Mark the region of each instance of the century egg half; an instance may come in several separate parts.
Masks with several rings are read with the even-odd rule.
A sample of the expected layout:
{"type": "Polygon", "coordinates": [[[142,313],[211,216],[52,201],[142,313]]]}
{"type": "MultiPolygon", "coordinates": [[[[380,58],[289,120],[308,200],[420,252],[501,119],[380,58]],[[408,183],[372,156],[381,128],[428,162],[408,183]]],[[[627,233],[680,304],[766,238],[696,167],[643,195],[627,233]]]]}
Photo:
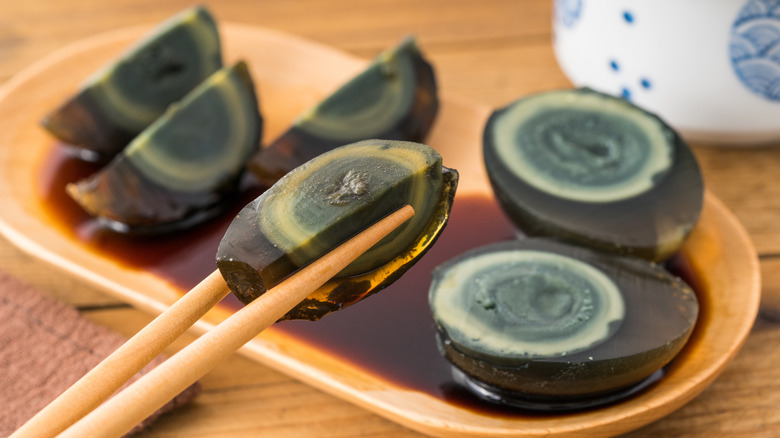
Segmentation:
{"type": "Polygon", "coordinates": [[[42,120],[42,125],[51,133],[66,143],[78,147],[84,157],[103,160],[110,159],[164,112],[170,104],[180,99],[223,65],[219,35],[214,19],[205,7],[197,6],[181,12],[162,23],[113,62],[89,77],[81,86],[79,91],[42,120]]]}
{"type": "Polygon", "coordinates": [[[312,108],[300,115],[290,128],[272,143],[260,151],[252,160],[249,167],[264,184],[271,185],[289,171],[320,154],[339,146],[363,140],[376,138],[420,142],[424,140],[432,125],[438,110],[438,102],[434,70],[423,56],[413,38],[407,38],[396,47],[380,54],[366,69],[312,108]]]}
{"type": "Polygon", "coordinates": [[[660,119],[625,100],[587,89],[546,92],[525,97],[492,114],[485,127],[483,147],[485,166],[498,200],[509,216],[524,233],[535,236],[551,236],[609,251],[639,256],[651,260],[663,260],[678,250],[698,220],[703,201],[703,183],[701,173],[693,153],[680,136],[660,119]]]}
{"type": "Polygon", "coordinates": [[[413,218],[397,229],[286,315],[286,319],[317,319],[330,312],[347,306],[389,285],[415,263],[433,243],[446,225],[458,182],[458,172],[442,167],[442,158],[433,148],[419,143],[384,140],[367,140],[336,148],[313,159],[290,172],[241,211],[228,228],[217,252],[217,265],[231,290],[243,303],[248,303],[288,276],[378,220],[405,205],[411,205],[415,211],[413,218]]]}
{"type": "Polygon", "coordinates": [[[242,60],[231,66],[220,69],[169,109],[97,173],[83,180],[67,185],[67,191],[86,211],[116,231],[141,233],[170,231],[197,223],[216,214],[236,191],[248,159],[258,148],[263,127],[253,83],[247,66],[242,60]]]}
{"type": "Polygon", "coordinates": [[[688,340],[698,316],[698,300],[687,284],[658,265],[639,258],[622,256],[567,244],[545,238],[531,238],[494,244],[473,250],[442,265],[434,271],[429,298],[440,345],[446,358],[478,387],[501,395],[522,407],[586,406],[610,399],[609,395],[639,384],[671,361],[688,340]]]}

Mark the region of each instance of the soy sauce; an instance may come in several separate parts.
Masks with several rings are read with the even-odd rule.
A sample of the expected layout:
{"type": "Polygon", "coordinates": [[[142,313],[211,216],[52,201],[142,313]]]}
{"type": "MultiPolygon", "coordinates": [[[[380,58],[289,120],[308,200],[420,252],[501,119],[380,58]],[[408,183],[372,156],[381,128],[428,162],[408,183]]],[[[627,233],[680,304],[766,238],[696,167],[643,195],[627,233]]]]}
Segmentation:
{"type": "Polygon", "coordinates": [[[248,184],[239,200],[219,217],[181,232],[157,236],[132,236],[119,234],[102,228],[96,219],[91,217],[72,199],[65,193],[65,185],[88,176],[98,169],[97,165],[79,159],[71,154],[67,146],[59,144],[53,147],[50,154],[42,164],[39,191],[43,206],[53,224],[64,234],[83,244],[86,248],[131,268],[150,272],[183,291],[187,291],[216,269],[215,259],[216,249],[226,230],[235,215],[243,206],[262,192],[261,188],[248,184]]]}
{"type": "MultiPolygon", "coordinates": [[[[497,406],[481,400],[455,383],[449,363],[439,353],[435,336],[436,331],[428,304],[428,291],[431,271],[446,260],[472,249],[489,243],[516,238],[518,233],[492,197],[466,194],[456,196],[449,223],[436,243],[422,259],[390,287],[344,311],[332,313],[317,321],[282,321],[273,327],[303,342],[313,345],[381,379],[408,390],[419,391],[448,402],[490,415],[518,415],[517,411],[497,406]]],[[[89,249],[128,267],[150,272],[185,292],[193,287],[214,270],[216,249],[230,222],[243,205],[262,193],[262,189],[248,184],[240,202],[217,218],[188,230],[169,235],[152,237],[119,235],[102,229],[64,191],[65,184],[90,175],[98,167],[72,157],[63,145],[55,145],[41,169],[40,194],[43,204],[53,223],[63,233],[80,242],[89,249]]],[[[684,261],[677,260],[674,265],[676,273],[692,279],[684,261]]],[[[239,301],[230,295],[219,305],[233,309],[240,307],[239,301]]]]}

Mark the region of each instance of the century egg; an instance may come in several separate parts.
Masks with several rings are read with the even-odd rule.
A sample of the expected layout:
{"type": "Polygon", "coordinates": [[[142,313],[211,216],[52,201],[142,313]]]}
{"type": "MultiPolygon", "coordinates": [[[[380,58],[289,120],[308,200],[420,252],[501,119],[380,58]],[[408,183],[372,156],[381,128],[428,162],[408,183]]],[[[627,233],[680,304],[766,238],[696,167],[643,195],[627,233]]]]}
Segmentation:
{"type": "Polygon", "coordinates": [[[242,302],[248,303],[282,280],[374,222],[407,204],[415,208],[414,216],[286,315],[286,319],[317,319],[332,311],[341,309],[389,285],[422,257],[444,228],[453,202],[458,179],[457,171],[442,166],[442,158],[433,148],[419,143],[387,140],[367,140],[336,148],[313,159],[293,170],[239,212],[227,230],[217,252],[217,265],[229,287],[242,302]]]}
{"type": "Polygon", "coordinates": [[[263,125],[253,84],[247,65],[240,61],[232,66],[221,69],[212,75],[155,121],[103,168],[88,178],[66,186],[67,191],[86,211],[117,231],[138,233],[167,231],[184,227],[203,220],[218,212],[236,191],[248,159],[258,148],[263,125]]]}
{"type": "Polygon", "coordinates": [[[530,238],[493,244],[472,250],[441,265],[434,270],[429,296],[431,310],[437,327],[438,341],[447,360],[476,387],[499,395],[513,404],[525,407],[590,406],[641,383],[670,362],[686,343],[696,322],[699,307],[696,295],[687,284],[656,264],[639,258],[612,254],[544,238],[530,238]]]}
{"type": "Polygon", "coordinates": [[[197,6],[183,11],[160,24],[117,59],[92,75],[82,84],[78,92],[42,120],[42,125],[50,132],[64,142],[78,148],[83,156],[104,161],[111,158],[164,112],[170,104],[180,99],[210,75],[222,67],[222,59],[219,34],[214,19],[205,7],[197,6]]]}
{"type": "Polygon", "coordinates": [[[289,171],[320,154],[339,146],[367,139],[383,139],[422,142],[428,134],[438,110],[438,100],[434,70],[424,57],[413,38],[406,38],[396,47],[382,53],[363,71],[316,105],[300,115],[290,128],[253,158],[249,167],[265,185],[271,185],[289,171]]]}
{"type": "Polygon", "coordinates": [[[587,89],[547,91],[523,98],[492,114],[485,127],[483,141],[484,160],[491,183],[502,207],[525,235],[551,236],[604,250],[633,255],[656,261],[665,259],[678,250],[698,220],[703,201],[703,183],[701,173],[692,151],[676,132],[659,118],[625,100],[587,89]]]}

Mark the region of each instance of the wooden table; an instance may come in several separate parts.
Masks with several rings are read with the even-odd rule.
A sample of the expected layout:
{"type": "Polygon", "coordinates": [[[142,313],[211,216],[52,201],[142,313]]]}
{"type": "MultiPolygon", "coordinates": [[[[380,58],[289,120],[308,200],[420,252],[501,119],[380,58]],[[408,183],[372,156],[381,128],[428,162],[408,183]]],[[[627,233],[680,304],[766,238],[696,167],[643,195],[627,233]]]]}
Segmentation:
{"type": "MultiPolygon", "coordinates": [[[[570,86],[556,64],[551,47],[551,0],[375,0],[362,2],[345,0],[227,0],[206,2],[219,20],[263,26],[302,36],[368,59],[409,33],[416,35],[435,66],[442,90],[497,107],[529,92],[570,86]]],[[[780,148],[767,147],[743,149],[695,145],[708,188],[732,210],[748,230],[760,254],[764,286],[761,313],[743,350],[714,384],[696,399],[667,418],[629,434],[636,437],[651,436],[780,436],[780,324],[780,210],[780,189],[772,184],[780,171],[780,148]]],[[[200,380],[205,390],[196,402],[161,420],[143,436],[187,436],[210,437],[242,436],[377,437],[412,437],[418,434],[236,355],[200,380]]],[[[41,57],[82,38],[124,26],[156,22],[190,5],[186,0],[0,0],[0,84],[41,57]]],[[[88,318],[129,336],[149,321],[151,317],[46,267],[0,239],[0,267],[78,307],[88,318]]],[[[168,349],[171,354],[193,338],[187,336],[168,349]]]]}

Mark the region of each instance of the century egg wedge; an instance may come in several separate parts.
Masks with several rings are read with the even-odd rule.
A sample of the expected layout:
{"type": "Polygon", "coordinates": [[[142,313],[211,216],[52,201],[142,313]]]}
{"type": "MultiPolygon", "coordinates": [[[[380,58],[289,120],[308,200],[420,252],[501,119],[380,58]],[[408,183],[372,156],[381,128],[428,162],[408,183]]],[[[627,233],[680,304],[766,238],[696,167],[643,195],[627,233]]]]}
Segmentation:
{"type": "Polygon", "coordinates": [[[420,142],[424,140],[432,125],[438,110],[438,99],[434,70],[423,56],[414,38],[407,38],[396,47],[381,54],[366,69],[312,108],[300,115],[290,128],[272,143],[260,151],[252,160],[249,167],[265,185],[271,185],[288,172],[314,157],[341,145],[374,138],[420,142]]]}
{"type": "Polygon", "coordinates": [[[209,76],[222,67],[222,58],[219,33],[214,19],[204,6],[195,6],[179,13],[159,25],[117,59],[91,76],[81,85],[80,90],[42,120],[42,125],[55,136],[64,142],[78,148],[82,156],[103,161],[111,158],[163,113],[171,103],[179,100],[209,76]]]}
{"type": "Polygon", "coordinates": [[[500,203],[509,216],[524,233],[535,236],[551,236],[609,251],[639,256],[654,261],[664,260],[677,251],[697,222],[703,203],[703,182],[701,173],[692,151],[676,132],[660,119],[625,100],[586,89],[545,92],[525,97],[493,113],[486,124],[483,141],[484,159],[490,181],[500,203]]]}
{"type": "Polygon", "coordinates": [[[135,138],[125,149],[97,173],[83,180],[67,185],[66,190],[86,211],[117,231],[142,233],[167,231],[184,227],[203,220],[220,211],[226,200],[235,193],[249,158],[258,148],[262,129],[262,122],[253,83],[247,65],[240,61],[235,64],[217,71],[135,138]]]}
{"type": "Polygon", "coordinates": [[[241,211],[227,230],[217,252],[217,265],[232,292],[244,303],[248,303],[285,278],[377,220],[407,204],[415,209],[414,217],[396,230],[286,315],[286,319],[318,319],[329,312],[343,308],[387,286],[399,277],[421,257],[433,243],[446,224],[457,187],[458,173],[442,166],[442,158],[433,148],[419,143],[387,140],[366,140],[334,149],[315,158],[290,172],[241,211]]]}
{"type": "Polygon", "coordinates": [[[429,298],[442,352],[466,380],[465,386],[486,397],[510,405],[548,410],[590,407],[614,401],[644,382],[672,360],[689,339],[698,316],[699,307],[696,295],[687,284],[658,265],[640,258],[616,255],[543,238],[531,238],[498,243],[475,249],[441,265],[434,271],[429,298]]]}

